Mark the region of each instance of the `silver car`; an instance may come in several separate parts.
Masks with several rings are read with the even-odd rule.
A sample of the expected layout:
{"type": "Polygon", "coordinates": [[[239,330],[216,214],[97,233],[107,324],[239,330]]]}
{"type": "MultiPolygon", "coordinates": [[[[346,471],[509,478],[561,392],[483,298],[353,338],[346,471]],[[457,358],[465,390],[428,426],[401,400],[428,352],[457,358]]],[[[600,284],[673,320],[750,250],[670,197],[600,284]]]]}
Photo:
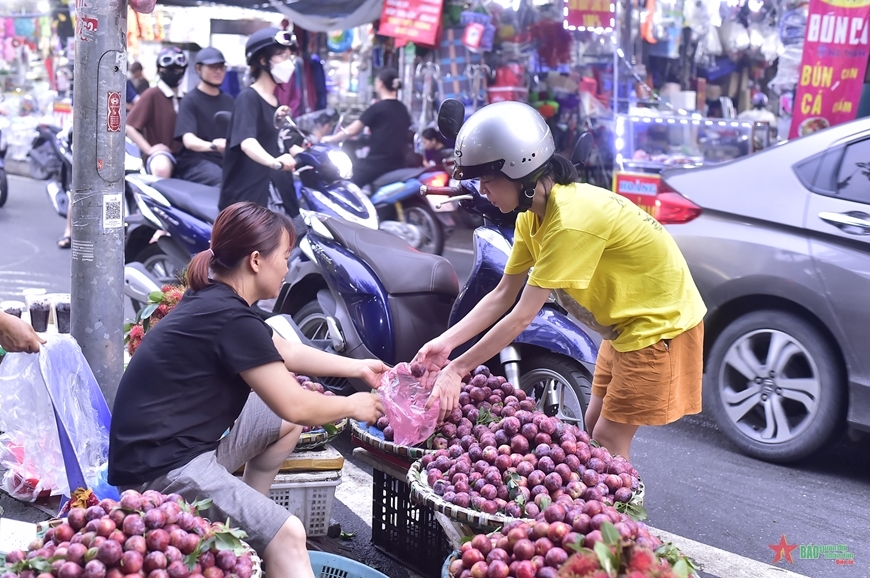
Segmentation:
{"type": "Polygon", "coordinates": [[[727,164],[665,172],[658,197],[659,216],[681,248],[709,310],[706,320],[704,404],[727,436],[746,454],[768,461],[783,462],[804,458],[834,439],[846,427],[870,432],[870,119],[862,119],[803,137],[727,164]]]}

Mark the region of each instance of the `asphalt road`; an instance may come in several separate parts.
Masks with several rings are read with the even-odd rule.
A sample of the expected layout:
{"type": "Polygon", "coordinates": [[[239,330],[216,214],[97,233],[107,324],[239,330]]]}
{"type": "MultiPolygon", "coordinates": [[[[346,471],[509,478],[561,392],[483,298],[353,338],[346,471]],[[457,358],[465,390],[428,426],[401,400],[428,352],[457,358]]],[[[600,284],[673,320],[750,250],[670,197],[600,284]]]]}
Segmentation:
{"type": "MultiPolygon", "coordinates": [[[[793,550],[793,564],[783,560],[777,566],[812,578],[870,577],[870,544],[867,539],[867,529],[870,525],[870,442],[842,439],[811,459],[787,466],[772,465],[742,456],[729,444],[713,422],[703,415],[688,417],[670,426],[640,429],[633,447],[633,460],[645,482],[650,526],[768,564],[774,561],[774,551],[768,546],[779,543],[783,534],[788,544],[809,545],[846,545],[854,556],[854,566],[837,566],[830,560],[800,559],[799,550],[793,550]]],[[[63,221],[51,209],[41,183],[11,176],[9,202],[0,211],[0,300],[15,298],[24,287],[44,287],[50,292],[69,291],[69,252],[57,249],[54,243],[62,231],[63,221]]],[[[402,578],[407,575],[368,545],[368,520],[363,520],[353,511],[338,501],[332,515],[358,535],[347,544],[354,552],[380,566],[390,576],[402,578]]],[[[460,280],[465,280],[471,267],[470,230],[458,230],[449,241],[445,256],[455,264],[460,280]]],[[[15,505],[3,495],[0,504],[12,518],[15,505]]],[[[350,442],[341,439],[337,445],[350,458],[350,442]]],[[[366,465],[355,464],[370,472],[366,465]]]]}

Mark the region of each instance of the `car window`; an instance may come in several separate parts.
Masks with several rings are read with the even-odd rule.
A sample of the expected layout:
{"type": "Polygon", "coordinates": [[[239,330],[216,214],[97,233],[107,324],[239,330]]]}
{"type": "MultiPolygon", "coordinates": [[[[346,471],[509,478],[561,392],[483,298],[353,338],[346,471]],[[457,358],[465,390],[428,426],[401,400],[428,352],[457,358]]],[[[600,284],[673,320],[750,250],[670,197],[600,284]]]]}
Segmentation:
{"type": "Polygon", "coordinates": [[[844,152],[837,175],[837,196],[853,201],[870,204],[870,138],[847,145],[844,152]]]}

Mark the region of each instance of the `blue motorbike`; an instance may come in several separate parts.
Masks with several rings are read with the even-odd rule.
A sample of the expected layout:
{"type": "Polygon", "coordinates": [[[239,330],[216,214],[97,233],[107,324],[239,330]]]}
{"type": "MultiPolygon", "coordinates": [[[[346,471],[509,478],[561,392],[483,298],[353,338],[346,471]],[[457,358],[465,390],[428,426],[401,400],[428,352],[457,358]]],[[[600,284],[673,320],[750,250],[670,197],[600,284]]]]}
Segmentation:
{"type": "MultiPolygon", "coordinates": [[[[10,124],[9,120],[4,115],[0,115],[0,207],[3,207],[8,197],[8,181],[5,166],[5,159],[7,148],[7,134],[10,124]]],[[[0,96],[0,101],[2,101],[2,96],[0,96]]]]}
{"type": "Polygon", "coordinates": [[[380,228],[404,239],[414,248],[427,253],[442,254],[446,239],[455,224],[450,214],[451,206],[443,210],[437,209],[438,201],[432,202],[419,194],[420,186],[443,187],[449,182],[449,176],[441,167],[416,167],[400,169],[386,173],[373,181],[370,186],[373,192],[371,200],[378,212],[380,223],[380,228]]]}
{"type": "MultiPolygon", "coordinates": [[[[209,248],[212,225],[218,214],[219,188],[177,179],[159,179],[150,175],[136,174],[126,176],[126,185],[135,200],[138,211],[128,222],[128,233],[125,253],[127,262],[141,262],[146,271],[161,283],[176,281],[179,272],[185,268],[194,254],[209,248]]],[[[302,209],[336,216],[367,228],[377,228],[377,216],[374,206],[358,187],[348,180],[352,166],[349,158],[341,151],[330,147],[315,145],[296,155],[296,194],[302,209]]],[[[293,142],[305,140],[300,130],[291,134],[283,134],[287,151],[293,142]]],[[[286,117],[286,111],[279,109],[275,120],[283,126],[293,122],[286,117]]],[[[300,124],[309,120],[302,118],[300,124]]]]}
{"type": "MultiPolygon", "coordinates": [[[[291,260],[290,283],[284,284],[273,313],[290,315],[303,336],[319,348],[352,358],[378,358],[389,364],[411,360],[421,346],[463,318],[501,279],[512,245],[514,215],[504,215],[479,194],[475,184],[466,182],[459,188],[434,189],[432,193],[452,195],[462,208],[483,217],[485,224],[474,231],[474,268],[461,291],[451,262],[439,256],[418,252],[396,236],[324,215],[305,214],[310,230],[299,246],[302,254],[291,260]]],[[[545,413],[582,424],[598,349],[591,338],[554,300],[543,307],[531,325],[487,365],[536,398],[538,406],[545,413]]],[[[323,382],[339,394],[366,388],[363,383],[325,377],[323,382]]],[[[471,341],[455,351],[460,353],[472,345],[471,341]]]]}

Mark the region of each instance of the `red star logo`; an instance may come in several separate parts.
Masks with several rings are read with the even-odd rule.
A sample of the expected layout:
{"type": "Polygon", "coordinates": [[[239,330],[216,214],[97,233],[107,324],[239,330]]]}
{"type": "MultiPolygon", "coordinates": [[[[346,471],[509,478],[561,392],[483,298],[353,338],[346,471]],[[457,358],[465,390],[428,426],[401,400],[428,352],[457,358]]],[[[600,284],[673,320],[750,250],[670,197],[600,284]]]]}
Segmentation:
{"type": "Polygon", "coordinates": [[[775,557],[773,563],[774,564],[778,563],[781,559],[785,558],[790,563],[794,564],[794,561],[792,557],[792,551],[798,548],[798,545],[789,545],[786,540],[785,536],[783,534],[779,543],[770,545],[767,546],[775,552],[775,557]]]}

